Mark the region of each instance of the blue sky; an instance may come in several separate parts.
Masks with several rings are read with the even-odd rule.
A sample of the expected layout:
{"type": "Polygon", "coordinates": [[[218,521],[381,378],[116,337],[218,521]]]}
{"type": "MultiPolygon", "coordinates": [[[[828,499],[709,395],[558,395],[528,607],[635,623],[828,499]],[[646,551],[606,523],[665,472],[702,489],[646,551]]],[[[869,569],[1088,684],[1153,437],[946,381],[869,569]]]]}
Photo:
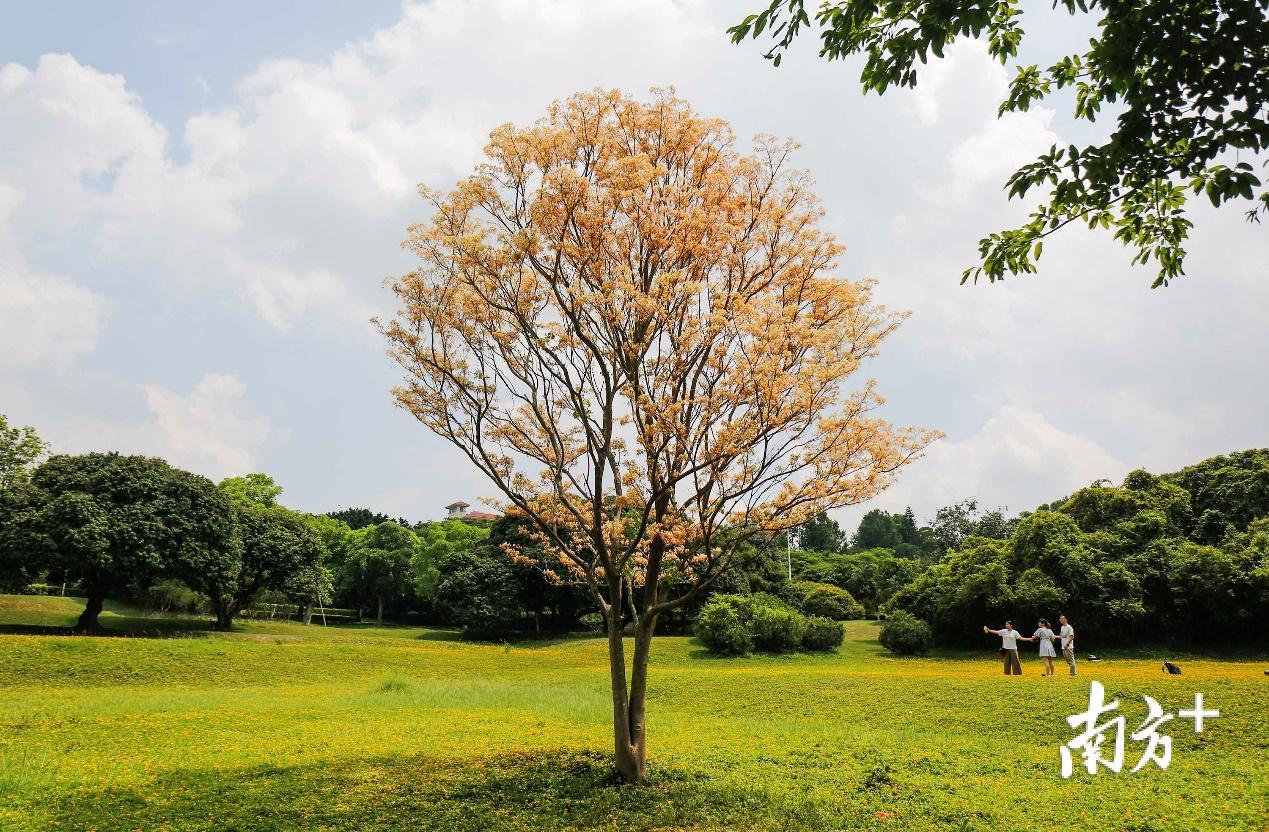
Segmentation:
{"type": "MultiPolygon", "coordinates": [[[[991,286],[958,286],[979,237],[1023,215],[999,189],[1011,169],[1054,142],[1083,141],[1104,128],[1074,124],[1062,102],[998,121],[993,107],[1008,75],[971,42],[925,73],[917,89],[861,98],[855,64],[825,64],[803,48],[774,71],[752,46],[732,47],[724,34],[737,4],[670,0],[439,0],[432,2],[17,3],[0,2],[0,413],[37,426],[59,451],[111,448],[159,454],[212,478],[263,469],[285,485],[289,504],[312,511],[360,504],[416,519],[436,518],[453,498],[475,503],[491,491],[459,457],[394,406],[388,391],[397,377],[367,319],[391,311],[382,279],[412,266],[398,246],[408,224],[426,217],[415,185],[447,186],[478,162],[485,134],[503,121],[530,122],[554,99],[595,85],[635,91],[672,84],[702,112],[730,119],[742,139],[762,131],[795,137],[828,211],[826,223],[846,244],[842,275],[877,278],[882,301],[914,313],[872,366],[895,421],[941,428],[948,436],[875,504],[929,515],[940,505],[970,496],[1016,511],[1141,465],[1159,471],[1223,451],[1266,444],[1269,237],[1234,211],[1198,207],[1188,275],[1168,290],[1148,290],[1153,275],[1105,238],[1076,230],[1048,243],[1039,275],[991,286]]],[[[1086,24],[1029,7],[1031,47],[1048,59],[1086,24]]]]}

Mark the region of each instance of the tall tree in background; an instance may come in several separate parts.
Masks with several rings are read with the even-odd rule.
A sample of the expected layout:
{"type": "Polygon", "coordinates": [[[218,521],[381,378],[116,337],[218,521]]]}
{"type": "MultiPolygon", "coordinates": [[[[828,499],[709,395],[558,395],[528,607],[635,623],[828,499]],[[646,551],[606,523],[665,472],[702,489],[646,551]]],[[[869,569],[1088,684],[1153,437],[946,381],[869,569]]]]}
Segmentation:
{"type": "Polygon", "coordinates": [[[874,509],[866,513],[862,518],[857,531],[852,540],[852,547],[857,550],[883,549],[894,549],[901,541],[893,519],[890,514],[882,510],[874,509]]]}
{"type": "MultiPolygon", "coordinates": [[[[1020,227],[992,234],[979,242],[981,263],[965,270],[962,280],[1034,272],[1044,238],[1073,222],[1112,230],[1116,239],[1136,250],[1133,263],[1158,262],[1156,288],[1183,273],[1184,244],[1192,224],[1185,212],[1188,192],[1204,194],[1215,206],[1237,198],[1253,201],[1247,218],[1258,221],[1269,209],[1269,191],[1256,172],[1257,155],[1269,145],[1269,23],[1266,19],[1269,0],[1055,0],[1053,5],[1073,15],[1099,15],[1097,36],[1047,67],[1020,64],[999,113],[1024,111],[1065,88],[1073,92],[1075,118],[1094,122],[1104,106],[1118,112],[1115,128],[1102,144],[1056,147],[1012,174],[1007,183],[1009,197],[1045,190],[1041,204],[1020,227]]],[[[843,0],[822,2],[811,20],[805,0],[774,0],[729,30],[734,42],[768,33],[775,41],[767,56],[776,64],[804,28],[819,28],[821,56],[830,60],[865,55],[861,77],[864,93],[918,84],[917,64],[942,55],[959,38],[986,38],[989,53],[1003,64],[1016,57],[1023,39],[1022,12],[1016,0],[843,0]]]]}
{"type": "Polygon", "coordinates": [[[404,595],[411,586],[410,566],[418,550],[419,542],[413,531],[393,521],[386,521],[366,529],[359,537],[346,558],[341,575],[341,586],[361,603],[373,603],[376,607],[376,623],[382,625],[385,605],[404,595]]]}
{"type": "MultiPolygon", "coordinates": [[[[327,513],[327,516],[345,523],[354,531],[393,520],[388,515],[365,508],[349,508],[327,513]]],[[[409,526],[410,522],[398,518],[397,523],[402,526],[409,526]]]]}
{"type": "Polygon", "coordinates": [[[33,427],[27,426],[20,428],[10,426],[5,416],[0,413],[0,489],[4,489],[27,478],[35,465],[46,452],[49,446],[38,435],[33,427]]]}
{"type": "MultiPolygon", "coordinates": [[[[184,580],[211,598],[217,629],[229,630],[238,614],[265,588],[293,592],[304,571],[320,567],[327,556],[321,536],[304,516],[276,503],[282,490],[269,476],[253,473],[245,477],[224,479],[217,488],[232,504],[236,545],[205,553],[203,558],[184,558],[184,580]]],[[[321,575],[309,573],[309,584],[320,593],[321,575]]]]}
{"type": "Polygon", "coordinates": [[[440,564],[448,557],[459,552],[471,552],[478,543],[490,536],[491,530],[488,526],[452,519],[421,524],[415,530],[418,540],[410,564],[411,579],[417,596],[426,603],[433,599],[440,577],[440,564]]]}
{"type": "Polygon", "coordinates": [[[1007,539],[1012,533],[1018,522],[1017,518],[1010,519],[1005,517],[1001,509],[981,513],[976,499],[970,498],[938,509],[930,525],[931,537],[941,553],[958,548],[968,537],[981,537],[1000,540],[1007,539]]]}
{"type": "Polygon", "coordinates": [[[922,542],[921,534],[911,507],[907,507],[902,515],[894,515],[894,525],[900,542],[914,546],[919,546],[922,542]]]}
{"type": "Polygon", "coordinates": [[[235,501],[241,503],[251,503],[262,506],[274,506],[284,489],[270,476],[262,473],[250,473],[243,476],[226,478],[217,485],[218,489],[235,501]]]}
{"type": "Polygon", "coordinates": [[[821,512],[797,529],[795,538],[798,548],[805,550],[823,552],[836,552],[841,549],[845,536],[836,521],[829,517],[826,512],[821,512]]]}
{"type": "Polygon", "coordinates": [[[697,116],[684,101],[660,91],[647,104],[614,92],[592,92],[552,105],[546,118],[526,130],[506,124],[492,133],[485,164],[447,195],[422,189],[434,211],[429,223],[412,227],[407,246],[423,260],[422,267],[394,283],[401,311],[381,328],[407,377],[394,396],[427,427],[457,446],[527,520],[565,574],[586,584],[607,620],[616,767],[624,781],[643,781],[646,757],[645,702],[649,655],[658,617],[690,601],[711,584],[749,540],[793,528],[827,509],[861,502],[886,488],[897,470],[933,438],[928,432],[896,429],[870,415],[878,401],[871,382],[851,394],[845,383],[902,318],[871,303],[871,286],[830,276],[840,245],[816,226],[822,214],[806,175],[788,168],[792,145],[761,137],[752,156],[740,155],[726,123],[697,116]],[[635,636],[629,667],[622,632],[628,624],[635,636]]]}

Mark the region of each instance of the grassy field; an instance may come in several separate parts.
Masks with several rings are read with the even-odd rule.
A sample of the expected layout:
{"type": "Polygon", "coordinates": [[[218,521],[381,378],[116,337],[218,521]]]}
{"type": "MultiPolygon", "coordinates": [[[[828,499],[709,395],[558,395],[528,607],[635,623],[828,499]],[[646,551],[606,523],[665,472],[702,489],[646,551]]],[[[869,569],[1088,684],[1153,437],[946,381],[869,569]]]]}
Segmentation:
{"type": "Polygon", "coordinates": [[[1110,657],[1078,678],[1040,678],[1038,660],[1029,655],[1023,678],[1003,678],[988,640],[980,653],[898,660],[880,652],[872,623],[851,623],[846,643],[836,655],[727,660],[710,658],[689,638],[662,637],[655,648],[649,719],[651,786],[640,789],[608,785],[609,716],[604,643],[593,638],[505,647],[461,643],[447,632],[400,628],[328,628],[254,622],[231,634],[211,634],[192,621],[129,618],[125,609],[107,608],[102,624],[145,637],[74,637],[55,634],[79,613],[76,599],[0,596],[0,830],[549,830],[582,828],[740,830],[1264,830],[1269,811],[1268,661],[1185,660],[1182,677],[1160,674],[1161,656],[1110,657]],[[1058,747],[1074,735],[1062,717],[1084,710],[1093,677],[1119,698],[1131,732],[1146,716],[1141,694],[1152,694],[1169,712],[1191,706],[1197,690],[1223,714],[1200,735],[1180,719],[1163,726],[1173,739],[1172,766],[1129,774],[1144,744],[1128,742],[1123,773],[1060,779],[1058,747]]]}

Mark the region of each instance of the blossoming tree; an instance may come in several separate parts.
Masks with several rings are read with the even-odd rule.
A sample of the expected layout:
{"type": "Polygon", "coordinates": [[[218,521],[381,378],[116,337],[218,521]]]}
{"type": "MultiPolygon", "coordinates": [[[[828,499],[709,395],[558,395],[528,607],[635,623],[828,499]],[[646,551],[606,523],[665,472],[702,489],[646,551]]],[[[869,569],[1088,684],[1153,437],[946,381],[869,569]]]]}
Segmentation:
{"type": "Polygon", "coordinates": [[[701,117],[671,91],[655,91],[648,102],[599,90],[553,104],[545,118],[527,129],[506,125],[492,132],[486,162],[448,194],[421,190],[434,209],[430,222],[412,227],[406,244],[424,265],[392,283],[401,309],[380,328],[407,377],[394,396],[423,424],[458,447],[500,490],[506,510],[524,515],[552,560],[551,576],[586,584],[607,620],[616,768],[627,782],[644,779],[646,752],[645,700],[650,652],[658,616],[695,598],[723,572],[741,547],[771,538],[827,509],[858,503],[879,493],[935,434],[893,427],[871,415],[881,400],[870,381],[849,390],[845,383],[903,318],[871,302],[871,285],[831,275],[840,245],[817,226],[822,214],[806,174],[787,167],[793,144],[759,136],[751,156],[739,152],[726,122],[701,117]]]}

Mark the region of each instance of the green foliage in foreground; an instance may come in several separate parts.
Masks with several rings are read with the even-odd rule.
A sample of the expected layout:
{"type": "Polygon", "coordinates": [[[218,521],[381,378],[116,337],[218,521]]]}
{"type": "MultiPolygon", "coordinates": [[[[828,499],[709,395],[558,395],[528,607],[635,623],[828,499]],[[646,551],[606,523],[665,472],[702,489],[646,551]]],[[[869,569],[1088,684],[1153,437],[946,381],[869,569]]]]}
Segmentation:
{"type": "MultiPolygon", "coordinates": [[[[1104,106],[1116,114],[1115,126],[1103,143],[1052,149],[1016,171],[1006,183],[1010,198],[1040,192],[1042,202],[1021,227],[992,234],[979,242],[980,264],[965,270],[963,279],[1035,272],[1044,238],[1073,222],[1113,231],[1115,239],[1136,250],[1133,263],[1158,262],[1157,287],[1183,273],[1184,245],[1192,224],[1184,212],[1189,193],[1204,195],[1215,207],[1236,199],[1250,200],[1249,220],[1269,212],[1269,191],[1256,172],[1269,161],[1258,154],[1269,148],[1269,126],[1263,104],[1269,97],[1269,30],[1266,0],[1222,0],[1218,2],[1177,2],[1173,0],[1053,0],[1052,6],[1097,27],[1092,38],[1077,37],[1068,46],[1073,50],[1048,65],[1020,64],[998,113],[1024,112],[1054,96],[1068,96],[1076,119],[1095,122],[1104,106]]],[[[774,42],[767,55],[776,65],[803,28],[819,30],[821,56],[830,60],[862,57],[860,79],[864,92],[884,93],[891,86],[916,86],[921,66],[961,38],[985,40],[988,53],[1003,64],[1018,58],[1024,35],[1024,7],[1015,0],[944,0],[936,3],[865,0],[825,0],[810,14],[806,0],[768,0],[767,5],[728,30],[735,42],[767,34],[774,42]]]]}
{"type": "Polygon", "coordinates": [[[659,638],[648,713],[657,731],[647,789],[609,787],[609,709],[604,641],[591,639],[506,647],[453,642],[446,633],[406,628],[329,628],[248,622],[231,634],[186,629],[206,622],[127,619],[128,610],[107,605],[103,626],[164,627],[177,638],[71,638],[29,635],[37,625],[71,625],[81,605],[72,599],[0,596],[0,708],[0,830],[62,829],[275,832],[614,830],[856,830],[910,832],[941,830],[1252,830],[1262,828],[1269,704],[1261,695],[1263,663],[1181,659],[1185,676],[1162,675],[1157,655],[1114,656],[1077,678],[1041,678],[1035,656],[1024,655],[1024,677],[1003,679],[993,650],[894,660],[880,651],[874,623],[852,622],[839,652],[725,660],[709,658],[692,639],[659,638]],[[1191,705],[1195,690],[1223,712],[1201,736],[1169,722],[1175,748],[1170,769],[1059,779],[1057,747],[1073,735],[1061,716],[1084,709],[1091,677],[1103,681],[1133,727],[1147,715],[1141,694],[1154,695],[1170,712],[1191,705]]]}

